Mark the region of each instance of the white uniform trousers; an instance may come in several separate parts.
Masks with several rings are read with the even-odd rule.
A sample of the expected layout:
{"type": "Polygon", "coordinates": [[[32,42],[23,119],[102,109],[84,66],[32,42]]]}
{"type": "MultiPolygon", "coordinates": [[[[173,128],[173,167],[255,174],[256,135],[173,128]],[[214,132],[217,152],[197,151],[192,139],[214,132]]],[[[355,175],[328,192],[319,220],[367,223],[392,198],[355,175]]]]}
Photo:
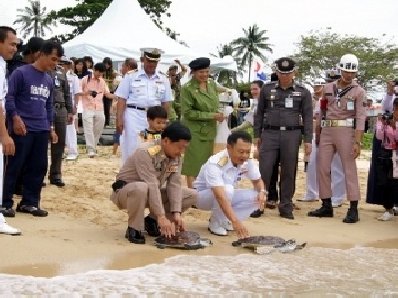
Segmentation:
{"type": "MultiPolygon", "coordinates": [[[[332,194],[332,202],[335,204],[341,204],[346,196],[346,192],[345,177],[343,170],[342,164],[339,154],[335,153],[332,160],[331,167],[332,194]]],[[[317,162],[319,147],[315,146],[315,138],[313,138],[312,147],[313,149],[311,153],[307,169],[306,178],[306,191],[304,195],[304,200],[313,200],[319,198],[319,178],[317,174],[317,162]]]]}
{"type": "Polygon", "coordinates": [[[136,149],[138,145],[137,138],[138,134],[142,131],[146,129],[148,125],[147,122],[146,111],[140,110],[135,109],[126,107],[124,115],[124,128],[121,136],[120,137],[121,156],[122,162],[122,166],[127,159],[136,149]]]}
{"type": "Polygon", "coordinates": [[[0,206],[2,205],[3,195],[3,191],[4,167],[4,157],[1,143],[0,146],[0,206]]]}
{"type": "Polygon", "coordinates": [[[77,135],[75,123],[74,124],[75,120],[76,117],[74,115],[74,120],[72,124],[68,124],[66,128],[66,144],[68,155],[78,155],[77,139],[77,135]]]}
{"type": "MultiPolygon", "coordinates": [[[[225,185],[225,190],[227,198],[230,202],[235,214],[239,220],[244,220],[248,218],[253,211],[259,208],[257,200],[258,192],[250,189],[236,189],[231,185],[225,185]]],[[[217,201],[211,189],[206,189],[198,192],[198,197],[196,205],[198,209],[207,210],[211,210],[212,212],[211,216],[213,221],[217,221],[220,223],[225,222],[228,220],[224,214],[217,201]]]]}

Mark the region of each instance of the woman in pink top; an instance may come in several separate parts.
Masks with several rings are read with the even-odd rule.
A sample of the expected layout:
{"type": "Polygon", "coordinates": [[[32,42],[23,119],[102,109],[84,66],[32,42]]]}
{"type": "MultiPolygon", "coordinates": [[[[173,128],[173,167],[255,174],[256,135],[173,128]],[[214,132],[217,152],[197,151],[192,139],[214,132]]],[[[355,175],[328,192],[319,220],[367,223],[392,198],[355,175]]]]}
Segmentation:
{"type": "Polygon", "coordinates": [[[383,206],[386,210],[381,217],[377,219],[384,221],[392,220],[394,216],[393,208],[398,199],[398,164],[397,160],[398,154],[398,98],[396,98],[393,103],[393,114],[387,112],[382,115],[381,119],[378,120],[376,126],[376,138],[382,141],[381,149],[378,153],[375,166],[376,166],[376,182],[381,191],[380,195],[383,201],[383,206]]]}

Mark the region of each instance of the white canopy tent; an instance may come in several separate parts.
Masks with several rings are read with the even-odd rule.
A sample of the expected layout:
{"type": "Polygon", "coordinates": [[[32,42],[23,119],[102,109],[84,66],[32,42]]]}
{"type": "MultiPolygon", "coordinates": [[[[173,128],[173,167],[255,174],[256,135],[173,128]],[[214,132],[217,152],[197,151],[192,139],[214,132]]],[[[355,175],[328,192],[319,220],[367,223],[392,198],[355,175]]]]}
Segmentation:
{"type": "MultiPolygon", "coordinates": [[[[164,32],[155,25],[136,0],[113,0],[109,6],[99,18],[95,21],[93,25],[85,30],[84,33],[78,36],[64,44],[65,54],[70,57],[74,57],[92,56],[95,61],[99,62],[105,57],[110,57],[114,61],[123,61],[127,57],[140,58],[140,48],[160,48],[163,52],[160,63],[166,65],[173,64],[175,59],[179,59],[182,63],[187,64],[192,60],[198,57],[209,56],[209,54],[197,53],[191,49],[180,44],[166,35],[164,32]]],[[[237,67],[235,62],[231,56],[221,58],[211,57],[211,67],[217,69],[227,69],[236,71],[237,67]]]]}

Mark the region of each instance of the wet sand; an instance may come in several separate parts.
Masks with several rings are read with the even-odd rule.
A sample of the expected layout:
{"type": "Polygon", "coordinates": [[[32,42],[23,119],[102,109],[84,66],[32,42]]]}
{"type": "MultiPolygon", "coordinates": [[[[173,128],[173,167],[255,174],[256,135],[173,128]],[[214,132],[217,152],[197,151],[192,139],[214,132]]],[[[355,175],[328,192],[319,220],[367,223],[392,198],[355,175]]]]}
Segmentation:
{"type": "MultiPolygon", "coordinates": [[[[123,237],[128,223],[126,212],[118,210],[109,200],[110,186],[119,167],[119,158],[111,156],[111,147],[102,147],[98,157],[90,159],[82,154],[77,162],[64,162],[63,169],[66,187],[60,188],[50,185],[45,187],[42,194],[42,207],[50,212],[48,218],[36,218],[26,214],[17,213],[16,217],[7,220],[12,225],[22,229],[23,235],[19,237],[0,235],[0,244],[2,256],[0,263],[0,272],[5,273],[48,277],[104,269],[122,270],[157,263],[162,263],[165,258],[181,254],[190,255],[235,255],[248,252],[240,248],[231,247],[231,242],[236,239],[233,233],[226,237],[219,237],[209,234],[207,227],[209,213],[191,208],[184,216],[188,228],[212,240],[215,245],[205,249],[194,251],[184,251],[168,249],[158,249],[153,244],[153,238],[148,236],[146,245],[132,245],[123,237]]],[[[294,238],[299,242],[307,242],[308,247],[318,247],[347,249],[357,247],[398,248],[397,226],[398,218],[390,222],[380,222],[375,219],[383,212],[383,207],[364,203],[369,156],[369,152],[364,152],[358,161],[362,198],[360,205],[360,223],[352,225],[341,223],[348,207],[347,202],[340,208],[335,209],[335,217],[326,219],[308,218],[305,214],[310,210],[319,206],[319,202],[306,203],[295,202],[300,209],[295,211],[296,220],[292,221],[280,218],[277,211],[267,209],[265,215],[260,218],[247,220],[246,224],[252,235],[273,235],[285,238],[294,238]]],[[[305,185],[305,177],[303,171],[303,164],[300,160],[295,200],[302,197],[305,185]]]]}

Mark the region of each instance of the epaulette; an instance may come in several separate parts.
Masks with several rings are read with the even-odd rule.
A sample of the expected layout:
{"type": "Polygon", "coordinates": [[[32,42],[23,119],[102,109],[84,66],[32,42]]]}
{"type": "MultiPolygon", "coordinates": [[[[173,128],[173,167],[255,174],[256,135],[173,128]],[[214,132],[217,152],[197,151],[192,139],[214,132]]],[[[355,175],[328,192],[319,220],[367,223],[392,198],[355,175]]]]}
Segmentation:
{"type": "Polygon", "coordinates": [[[152,157],[158,154],[161,150],[161,146],[159,145],[156,145],[149,147],[147,150],[150,156],[152,157]]]}
{"type": "Polygon", "coordinates": [[[226,165],[228,162],[228,157],[226,156],[224,156],[220,158],[217,164],[222,167],[226,165]]]}

